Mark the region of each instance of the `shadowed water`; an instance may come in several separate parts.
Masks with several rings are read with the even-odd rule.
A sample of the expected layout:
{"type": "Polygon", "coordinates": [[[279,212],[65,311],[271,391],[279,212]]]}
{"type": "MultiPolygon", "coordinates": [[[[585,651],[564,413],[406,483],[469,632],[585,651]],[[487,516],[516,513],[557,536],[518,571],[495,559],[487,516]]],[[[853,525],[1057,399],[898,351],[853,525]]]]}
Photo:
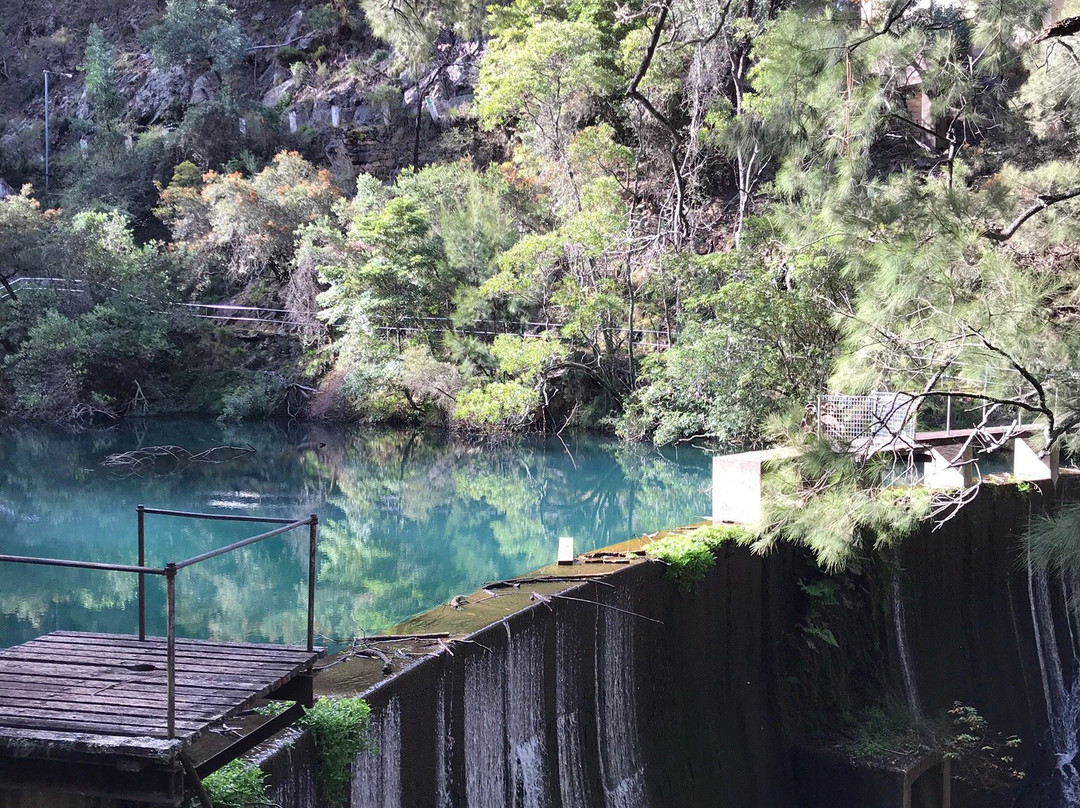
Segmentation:
{"type": "MultiPolygon", "coordinates": [[[[489,445],[455,443],[431,434],[268,425],[238,427],[188,420],[136,422],[110,429],[73,434],[36,429],[0,435],[0,553],[135,564],[136,558],[136,505],[205,512],[303,518],[314,512],[320,517],[316,631],[336,639],[377,631],[490,581],[521,573],[554,560],[559,535],[575,536],[578,553],[617,542],[632,535],[695,521],[708,511],[708,460],[695,449],[665,452],[592,439],[489,445]],[[136,470],[102,465],[109,454],[171,444],[195,452],[222,445],[244,447],[248,453],[224,462],[185,463],[170,456],[136,470]]],[[[178,628],[181,635],[239,640],[302,642],[305,634],[306,532],[298,531],[183,570],[178,577],[178,628]]],[[[55,629],[133,632],[137,627],[136,578],[132,574],[0,564],[0,648],[55,629]]],[[[180,560],[258,532],[264,527],[147,516],[148,565],[180,560]]],[[[153,634],[164,633],[164,594],[161,580],[149,582],[148,629],[153,634]]]]}

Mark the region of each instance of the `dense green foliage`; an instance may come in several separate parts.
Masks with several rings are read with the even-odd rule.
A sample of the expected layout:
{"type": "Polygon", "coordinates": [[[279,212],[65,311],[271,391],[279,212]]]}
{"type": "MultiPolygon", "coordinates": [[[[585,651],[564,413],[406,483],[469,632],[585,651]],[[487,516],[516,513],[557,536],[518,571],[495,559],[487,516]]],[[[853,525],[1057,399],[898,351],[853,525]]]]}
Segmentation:
{"type": "Polygon", "coordinates": [[[367,733],[370,717],[370,708],[364,700],[357,698],[321,698],[307,711],[299,723],[314,735],[318,760],[318,779],[322,796],[329,808],[343,808],[349,804],[349,790],[351,783],[352,764],[357,754],[370,748],[367,733]]]}
{"type": "MultiPolygon", "coordinates": [[[[265,783],[265,774],[257,765],[242,759],[232,761],[204,779],[203,784],[215,808],[257,808],[268,805],[265,783]]],[[[197,801],[192,800],[190,805],[197,805],[197,801]]]]}
{"type": "Polygon", "coordinates": [[[167,0],[165,17],[160,24],[147,30],[143,36],[157,64],[164,66],[178,64],[211,65],[218,69],[228,69],[241,59],[249,44],[231,8],[221,0],[167,0]]]}
{"type": "MultiPolygon", "coordinates": [[[[5,410],[20,416],[59,419],[123,410],[122,386],[140,385],[149,411],[167,409],[131,368],[146,369],[180,403],[241,418],[301,407],[315,416],[420,422],[490,432],[599,427],[663,443],[696,438],[731,447],[769,442],[768,418],[807,405],[816,392],[910,391],[930,402],[953,395],[1042,420],[1047,444],[1073,436],[1080,419],[1074,368],[1080,355],[1075,319],[1077,186],[1075,66],[1063,53],[1071,35],[1047,29],[1045,3],[1010,0],[984,13],[924,12],[905,2],[829,7],[667,0],[655,6],[600,0],[569,4],[524,0],[493,7],[438,2],[321,5],[274,29],[223,0],[167,0],[133,40],[107,17],[82,17],[63,42],[82,54],[87,117],[56,126],[69,147],[57,173],[64,213],[31,209],[32,192],[0,202],[0,243],[9,245],[2,277],[80,272],[76,234],[86,210],[119,211],[139,235],[109,248],[148,269],[147,309],[196,300],[281,308],[289,325],[275,339],[261,335],[252,361],[199,392],[166,360],[177,319],[140,320],[102,290],[88,308],[67,300],[2,302],[5,410]],[[128,89],[143,47],[156,59],[156,79],[193,82],[146,114],[128,89]],[[377,122],[322,124],[313,117],[318,104],[339,103],[346,86],[367,98],[377,122]],[[445,81],[463,82],[462,40],[477,40],[473,103],[441,113],[445,81]],[[393,166],[358,156],[357,143],[393,143],[401,156],[393,166]],[[41,365],[45,342],[61,345],[63,371],[41,365]],[[43,372],[64,398],[32,389],[43,372]],[[89,366],[114,349],[117,356],[107,374],[89,366]],[[361,45],[364,23],[388,48],[361,45]],[[287,113],[313,118],[289,133],[287,113]],[[124,346],[120,328],[143,329],[124,346]]],[[[190,354],[227,366],[233,337],[186,326],[190,354]]],[[[0,132],[0,172],[34,180],[22,135],[0,132]]],[[[864,527],[882,522],[864,502],[849,520],[864,527]]],[[[813,527],[783,529],[814,546],[813,527]]],[[[21,53],[11,75],[29,75],[30,58],[21,53]]],[[[844,552],[823,551],[824,563],[838,563],[844,552]]],[[[837,475],[811,469],[803,482],[837,475]]]]}
{"type": "Polygon", "coordinates": [[[667,577],[677,585],[684,594],[704,578],[716,561],[715,552],[723,545],[729,543],[748,543],[754,538],[748,530],[735,526],[716,525],[699,527],[689,531],[667,534],[647,545],[646,550],[648,556],[664,562],[667,566],[667,577]]]}

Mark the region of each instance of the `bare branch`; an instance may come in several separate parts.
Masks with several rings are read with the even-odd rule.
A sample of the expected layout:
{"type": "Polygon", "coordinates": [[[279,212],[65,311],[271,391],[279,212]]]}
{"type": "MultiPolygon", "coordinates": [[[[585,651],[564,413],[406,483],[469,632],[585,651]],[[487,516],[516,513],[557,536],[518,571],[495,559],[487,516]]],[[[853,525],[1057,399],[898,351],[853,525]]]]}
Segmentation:
{"type": "Polygon", "coordinates": [[[1080,196],[1080,187],[1061,194],[1041,194],[1036,197],[1037,201],[1019,215],[1005,229],[986,230],[981,233],[982,236],[997,242],[1003,242],[1009,240],[1024,223],[1034,216],[1053,205],[1080,196]]]}
{"type": "Polygon", "coordinates": [[[1066,18],[1048,26],[1035,38],[1034,42],[1041,42],[1049,39],[1070,36],[1080,32],[1080,16],[1066,18]]]}

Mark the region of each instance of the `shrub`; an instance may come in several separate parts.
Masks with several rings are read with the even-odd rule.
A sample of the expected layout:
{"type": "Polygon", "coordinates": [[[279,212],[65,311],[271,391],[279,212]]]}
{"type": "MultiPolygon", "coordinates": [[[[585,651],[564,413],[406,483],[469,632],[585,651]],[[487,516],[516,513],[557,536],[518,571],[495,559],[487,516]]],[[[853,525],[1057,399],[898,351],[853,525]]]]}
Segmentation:
{"type": "Polygon", "coordinates": [[[211,799],[214,808],[255,808],[269,804],[265,787],[265,773],[253,763],[243,760],[234,760],[219,770],[206,777],[203,781],[203,785],[211,799]]]}
{"type": "Polygon", "coordinates": [[[704,526],[688,532],[669,534],[648,545],[646,549],[648,556],[668,564],[667,577],[677,585],[680,591],[685,593],[694,585],[702,581],[715,562],[715,550],[727,542],[746,543],[754,538],[750,532],[741,527],[720,525],[716,526],[704,526]]]}
{"type": "Polygon", "coordinates": [[[344,698],[336,699],[322,698],[307,710],[300,724],[311,732],[314,738],[318,759],[318,777],[323,797],[330,808],[343,808],[348,802],[352,763],[358,753],[372,749],[367,735],[370,719],[370,707],[362,698],[344,698]]]}
{"type": "Polygon", "coordinates": [[[145,31],[143,37],[156,63],[165,68],[174,65],[197,65],[203,62],[209,62],[219,69],[227,70],[241,60],[250,44],[229,6],[219,0],[167,0],[165,17],[161,23],[145,31]]]}
{"type": "Polygon", "coordinates": [[[304,61],[305,57],[304,53],[299,49],[293,46],[283,46],[277,50],[276,57],[279,63],[286,68],[291,68],[292,64],[304,61]]]}
{"type": "Polygon", "coordinates": [[[272,417],[284,401],[287,391],[287,382],[281,377],[272,373],[253,371],[242,371],[234,388],[225,395],[221,404],[220,421],[237,421],[251,419],[262,419],[272,417]]]}

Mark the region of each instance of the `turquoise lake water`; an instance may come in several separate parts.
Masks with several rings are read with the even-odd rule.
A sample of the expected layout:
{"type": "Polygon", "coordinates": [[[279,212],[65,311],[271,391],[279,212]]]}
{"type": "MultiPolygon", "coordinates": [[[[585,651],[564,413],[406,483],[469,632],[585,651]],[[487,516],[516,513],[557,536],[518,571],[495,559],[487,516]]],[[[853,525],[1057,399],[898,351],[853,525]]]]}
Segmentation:
{"type": "MultiPolygon", "coordinates": [[[[554,561],[560,536],[574,536],[577,553],[623,541],[634,535],[696,521],[709,511],[709,460],[695,448],[665,451],[590,438],[480,445],[456,442],[428,433],[272,425],[236,426],[193,420],[156,420],[76,433],[32,429],[0,434],[0,553],[133,564],[137,561],[136,506],[203,512],[298,518],[319,514],[316,630],[327,642],[375,632],[481,586],[554,561]],[[246,453],[222,462],[185,462],[169,457],[135,468],[103,465],[110,455],[166,444],[194,453],[222,445],[244,447],[246,453]],[[296,448],[308,442],[325,443],[321,448],[296,448]]],[[[182,570],[177,578],[178,632],[183,636],[302,644],[306,629],[306,528],[182,570]]],[[[133,633],[138,629],[135,574],[0,564],[0,648],[58,629],[133,633]]],[[[154,566],[186,558],[266,530],[266,526],[187,520],[147,515],[147,564],[154,566]]],[[[148,586],[148,631],[164,634],[164,581],[151,577],[148,586]]]]}

